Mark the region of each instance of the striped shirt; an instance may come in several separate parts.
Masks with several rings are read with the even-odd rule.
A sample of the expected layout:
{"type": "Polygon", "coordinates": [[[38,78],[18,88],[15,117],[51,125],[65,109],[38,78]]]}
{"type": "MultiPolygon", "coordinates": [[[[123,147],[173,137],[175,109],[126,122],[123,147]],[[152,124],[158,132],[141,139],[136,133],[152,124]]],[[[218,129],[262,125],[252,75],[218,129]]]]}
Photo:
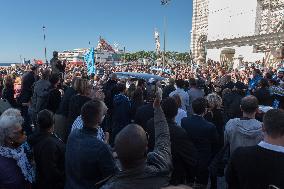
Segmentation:
{"type": "MultiPolygon", "coordinates": [[[[76,129],[82,129],[83,127],[83,122],[81,116],[78,116],[72,125],[71,132],[76,129]]],[[[100,126],[98,129],[97,139],[103,141],[105,140],[105,135],[103,130],[100,126]]]]}

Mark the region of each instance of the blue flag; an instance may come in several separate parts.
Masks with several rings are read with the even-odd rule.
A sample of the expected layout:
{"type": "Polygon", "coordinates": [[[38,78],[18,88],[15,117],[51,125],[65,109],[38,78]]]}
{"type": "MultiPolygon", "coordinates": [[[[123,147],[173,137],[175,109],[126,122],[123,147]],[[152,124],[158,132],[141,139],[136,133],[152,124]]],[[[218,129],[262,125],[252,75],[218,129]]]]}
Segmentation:
{"type": "Polygon", "coordinates": [[[95,74],[96,70],[95,65],[94,50],[94,48],[91,48],[88,53],[85,54],[84,59],[87,67],[87,71],[88,75],[95,74]]]}

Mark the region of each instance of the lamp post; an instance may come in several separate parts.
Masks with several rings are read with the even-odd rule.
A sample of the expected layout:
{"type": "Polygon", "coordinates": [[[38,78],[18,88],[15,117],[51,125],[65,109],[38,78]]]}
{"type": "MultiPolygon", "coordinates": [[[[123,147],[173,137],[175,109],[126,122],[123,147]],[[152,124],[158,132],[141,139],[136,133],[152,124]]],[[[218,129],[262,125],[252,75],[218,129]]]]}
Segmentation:
{"type": "Polygon", "coordinates": [[[43,25],[43,30],[44,44],[44,51],[45,61],[47,65],[48,63],[47,58],[47,54],[46,41],[46,36],[45,31],[46,27],[44,26],[43,25]]]}
{"type": "MultiPolygon", "coordinates": [[[[164,15],[164,36],[163,43],[164,41],[163,48],[163,67],[165,67],[165,62],[166,48],[166,26],[167,24],[166,15],[164,15]]],[[[161,0],[161,5],[165,7],[169,4],[170,0],[161,0]]]]}

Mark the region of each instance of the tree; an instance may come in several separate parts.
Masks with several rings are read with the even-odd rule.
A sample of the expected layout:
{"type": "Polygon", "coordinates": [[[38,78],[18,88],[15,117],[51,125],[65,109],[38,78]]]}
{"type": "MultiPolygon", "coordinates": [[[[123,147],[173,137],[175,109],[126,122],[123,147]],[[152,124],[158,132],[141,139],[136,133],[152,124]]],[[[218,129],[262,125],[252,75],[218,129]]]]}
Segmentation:
{"type": "MultiPolygon", "coordinates": [[[[148,59],[152,61],[158,60],[157,59],[162,57],[162,53],[159,55],[155,53],[157,52],[151,51],[137,51],[139,52],[130,53],[126,53],[125,56],[125,61],[129,62],[130,61],[136,61],[139,59],[148,59]]],[[[183,53],[179,53],[175,51],[167,51],[165,54],[165,56],[167,60],[171,60],[175,63],[177,61],[184,63],[186,63],[190,62],[190,54],[187,52],[183,53]]]]}

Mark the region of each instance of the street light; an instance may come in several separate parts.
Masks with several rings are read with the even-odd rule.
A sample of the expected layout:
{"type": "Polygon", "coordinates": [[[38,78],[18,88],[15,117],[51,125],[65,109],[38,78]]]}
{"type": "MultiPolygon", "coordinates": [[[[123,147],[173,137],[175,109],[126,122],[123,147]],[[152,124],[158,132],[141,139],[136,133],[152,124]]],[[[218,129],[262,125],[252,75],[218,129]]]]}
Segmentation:
{"type": "Polygon", "coordinates": [[[44,26],[43,25],[43,30],[44,44],[44,52],[46,64],[48,64],[47,57],[47,53],[46,42],[46,38],[45,31],[46,27],[44,26]]]}
{"type": "MultiPolygon", "coordinates": [[[[165,67],[165,61],[166,47],[166,15],[164,15],[164,45],[163,49],[164,47],[163,51],[164,49],[163,56],[163,67],[165,67]]],[[[171,0],[161,0],[161,5],[166,7],[168,5],[170,1],[171,0]]]]}

